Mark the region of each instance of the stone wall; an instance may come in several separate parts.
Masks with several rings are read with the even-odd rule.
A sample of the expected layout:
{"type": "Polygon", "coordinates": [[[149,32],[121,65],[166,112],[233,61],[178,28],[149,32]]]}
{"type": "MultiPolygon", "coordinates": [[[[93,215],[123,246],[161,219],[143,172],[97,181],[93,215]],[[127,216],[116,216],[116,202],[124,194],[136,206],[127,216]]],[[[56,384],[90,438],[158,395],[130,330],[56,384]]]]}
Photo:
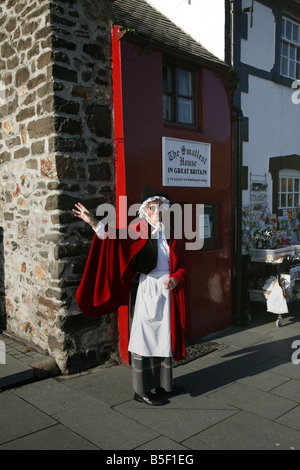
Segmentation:
{"type": "Polygon", "coordinates": [[[0,202],[0,226],[3,230],[2,255],[0,242],[0,294],[2,301],[1,327],[23,339],[28,340],[46,350],[54,357],[63,372],[73,372],[96,364],[106,359],[117,346],[117,314],[94,320],[87,319],[79,311],[74,296],[83,272],[92,237],[91,229],[73,216],[71,210],[75,202],[80,201],[93,211],[100,203],[114,201],[114,155],[112,121],[112,97],[110,47],[111,0],[69,0],[65,1],[35,0],[4,0],[0,7],[0,81],[1,117],[0,166],[1,171],[0,202]]]}

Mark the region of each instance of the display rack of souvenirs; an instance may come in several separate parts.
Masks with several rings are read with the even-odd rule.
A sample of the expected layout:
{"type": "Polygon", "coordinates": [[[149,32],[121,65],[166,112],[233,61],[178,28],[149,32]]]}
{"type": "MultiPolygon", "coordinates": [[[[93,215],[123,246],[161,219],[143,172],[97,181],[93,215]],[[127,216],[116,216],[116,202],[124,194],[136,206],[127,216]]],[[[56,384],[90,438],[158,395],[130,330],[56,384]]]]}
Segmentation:
{"type": "Polygon", "coordinates": [[[260,211],[258,215],[257,211],[254,218],[253,213],[248,207],[243,207],[242,216],[242,237],[243,251],[248,251],[249,248],[266,249],[274,249],[288,246],[299,241],[297,233],[299,229],[299,220],[295,217],[291,217],[292,211],[284,211],[284,215],[279,217],[275,214],[270,213],[268,209],[260,211]]]}

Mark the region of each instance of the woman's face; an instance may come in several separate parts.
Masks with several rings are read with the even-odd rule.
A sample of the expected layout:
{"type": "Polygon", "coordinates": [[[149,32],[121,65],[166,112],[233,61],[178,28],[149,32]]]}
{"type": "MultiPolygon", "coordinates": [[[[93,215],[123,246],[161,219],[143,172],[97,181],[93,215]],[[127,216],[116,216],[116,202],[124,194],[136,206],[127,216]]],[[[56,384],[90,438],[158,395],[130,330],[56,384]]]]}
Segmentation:
{"type": "Polygon", "coordinates": [[[160,200],[156,200],[149,203],[148,202],[147,209],[147,216],[149,221],[154,225],[160,220],[161,216],[161,209],[160,211],[161,202],[160,200]]]}

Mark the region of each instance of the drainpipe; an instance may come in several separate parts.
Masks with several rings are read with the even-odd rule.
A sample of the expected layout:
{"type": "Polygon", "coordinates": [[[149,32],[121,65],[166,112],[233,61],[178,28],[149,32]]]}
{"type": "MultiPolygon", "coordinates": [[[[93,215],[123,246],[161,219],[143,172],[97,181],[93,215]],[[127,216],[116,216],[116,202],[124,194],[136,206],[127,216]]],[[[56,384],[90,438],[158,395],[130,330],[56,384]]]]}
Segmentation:
{"type": "Polygon", "coordinates": [[[233,323],[236,325],[246,325],[249,320],[247,297],[246,274],[246,261],[242,254],[242,181],[243,159],[243,127],[243,115],[242,110],[238,107],[232,104],[233,124],[234,122],[233,131],[233,210],[234,214],[233,223],[234,224],[233,231],[234,235],[233,242],[233,323]]]}
{"type": "MultiPolygon", "coordinates": [[[[237,325],[242,325],[247,324],[249,320],[247,296],[248,294],[246,283],[246,257],[242,255],[242,182],[243,160],[243,114],[241,108],[233,104],[234,97],[231,95],[231,105],[233,125],[233,166],[232,170],[233,184],[232,198],[233,202],[233,264],[232,283],[233,287],[232,298],[233,323],[237,325]]],[[[236,59],[235,50],[235,0],[225,0],[225,60],[234,72],[236,59]]]]}

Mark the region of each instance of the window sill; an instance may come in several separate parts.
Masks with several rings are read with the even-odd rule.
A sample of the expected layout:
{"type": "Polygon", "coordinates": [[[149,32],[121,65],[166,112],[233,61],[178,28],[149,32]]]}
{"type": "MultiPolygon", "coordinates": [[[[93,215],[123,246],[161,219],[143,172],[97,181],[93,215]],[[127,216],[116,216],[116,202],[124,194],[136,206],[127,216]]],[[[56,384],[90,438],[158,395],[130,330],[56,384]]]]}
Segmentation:
{"type": "Polygon", "coordinates": [[[275,73],[273,75],[273,81],[278,84],[280,84],[287,87],[291,88],[294,81],[299,81],[299,80],[283,76],[279,74],[275,73]]]}
{"type": "Polygon", "coordinates": [[[185,124],[166,121],[163,122],[165,128],[166,127],[177,128],[194,131],[198,131],[199,130],[197,125],[195,125],[185,124]]]}

